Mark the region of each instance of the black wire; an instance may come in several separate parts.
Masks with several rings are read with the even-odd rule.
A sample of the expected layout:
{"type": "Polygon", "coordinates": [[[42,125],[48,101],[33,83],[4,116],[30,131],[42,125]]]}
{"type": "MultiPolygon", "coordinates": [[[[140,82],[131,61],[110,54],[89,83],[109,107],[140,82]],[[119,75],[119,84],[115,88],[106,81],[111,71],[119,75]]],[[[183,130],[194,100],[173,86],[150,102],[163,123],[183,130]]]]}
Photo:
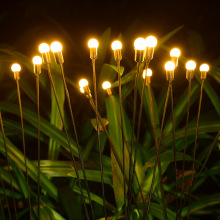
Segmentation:
{"type": "MultiPolygon", "coordinates": [[[[159,152],[160,148],[160,144],[162,136],[164,123],[165,119],[165,118],[167,107],[168,102],[170,93],[170,87],[171,81],[168,87],[166,98],[166,99],[163,112],[162,120],[161,125],[160,134],[158,142],[158,151],[156,152],[159,152]]],[[[148,219],[148,217],[150,205],[153,189],[155,177],[157,164],[157,157],[158,159],[157,155],[156,158],[153,174],[152,180],[150,193],[149,196],[149,200],[148,204],[147,211],[146,219],[148,219]]]]}
{"type": "Polygon", "coordinates": [[[64,86],[67,99],[70,112],[72,122],[74,130],[76,142],[77,147],[82,170],[83,172],[84,179],[86,186],[88,196],[91,209],[93,220],[94,218],[94,214],[93,210],[91,197],[86,175],[85,170],[84,164],[81,151],[80,148],[77,132],[74,118],[71,103],[69,93],[66,82],[64,74],[63,66],[64,65],[60,64],[61,73],[64,86]]]}
{"type": "Polygon", "coordinates": [[[98,116],[98,110],[97,93],[96,78],[95,63],[95,59],[92,59],[93,73],[93,83],[94,89],[95,105],[96,120],[97,126],[98,143],[99,149],[99,155],[100,163],[101,179],[102,188],[103,202],[104,208],[105,220],[107,220],[107,216],[105,202],[105,198],[104,181],[103,172],[102,155],[101,147],[100,134],[100,130],[98,116]]]}
{"type": "Polygon", "coordinates": [[[64,122],[64,117],[63,119],[61,108],[58,99],[57,95],[53,81],[51,73],[50,64],[47,64],[48,74],[50,81],[55,97],[59,111],[63,126],[66,136],[69,147],[69,149],[71,154],[73,165],[75,169],[76,174],[80,189],[81,195],[82,197],[85,210],[87,219],[90,220],[88,212],[86,205],[85,199],[82,188],[81,181],[79,177],[78,169],[76,165],[75,158],[72,149],[68,133],[64,122]]]}
{"type": "Polygon", "coordinates": [[[0,110],[0,118],[1,130],[3,138],[5,150],[7,163],[9,175],[10,182],[12,194],[13,202],[14,204],[15,216],[17,220],[17,212],[15,199],[13,186],[12,181],[12,176],[11,174],[9,160],[8,155],[8,151],[7,147],[6,138],[4,130],[3,122],[1,112],[0,110]]]}
{"type": "Polygon", "coordinates": [[[19,84],[19,80],[20,79],[16,78],[17,87],[18,103],[19,101],[20,117],[21,121],[22,137],[23,146],[24,158],[25,165],[26,177],[26,181],[28,194],[29,210],[30,215],[30,219],[32,218],[31,211],[31,207],[30,192],[29,181],[28,174],[27,161],[26,154],[25,139],[24,132],[23,117],[21,101],[20,90],[19,84]]]}

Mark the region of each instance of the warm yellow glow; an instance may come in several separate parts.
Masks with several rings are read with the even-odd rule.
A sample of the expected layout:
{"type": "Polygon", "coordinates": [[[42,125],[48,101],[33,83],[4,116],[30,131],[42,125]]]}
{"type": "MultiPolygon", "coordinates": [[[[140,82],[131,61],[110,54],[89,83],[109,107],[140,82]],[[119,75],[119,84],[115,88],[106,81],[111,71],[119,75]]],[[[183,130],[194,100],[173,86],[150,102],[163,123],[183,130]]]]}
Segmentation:
{"type": "Polygon", "coordinates": [[[83,88],[83,87],[88,86],[88,81],[85,79],[81,79],[79,82],[79,86],[83,88]]]}
{"type": "Polygon", "coordinates": [[[91,48],[97,48],[99,44],[97,40],[95,39],[90,39],[88,43],[88,47],[91,48]]]}
{"type": "Polygon", "coordinates": [[[81,93],[85,93],[84,89],[82,88],[84,87],[80,87],[80,89],[81,93]]]}
{"type": "Polygon", "coordinates": [[[107,88],[111,88],[111,83],[108,81],[104,81],[106,82],[103,82],[102,86],[104,90],[109,89],[107,88]]]}
{"type": "Polygon", "coordinates": [[[146,46],[149,47],[155,47],[157,44],[157,39],[153,36],[148,36],[146,39],[146,46]]]}
{"type": "Polygon", "coordinates": [[[196,67],[196,63],[192,60],[191,60],[187,62],[186,65],[186,69],[189,70],[194,70],[196,67]]]}
{"type": "Polygon", "coordinates": [[[208,72],[209,70],[209,65],[207,64],[202,64],[200,67],[200,71],[208,72]]]}
{"type": "Polygon", "coordinates": [[[42,58],[39,56],[35,56],[32,61],[33,63],[37,65],[41,65],[42,63],[42,58]]]}
{"type": "Polygon", "coordinates": [[[39,45],[39,49],[40,53],[45,53],[49,52],[50,48],[48,44],[44,43],[43,43],[39,45]]]}
{"type": "Polygon", "coordinates": [[[147,74],[146,74],[146,70],[143,71],[143,78],[144,80],[146,75],[148,76],[152,76],[152,70],[151,69],[147,69],[147,74]]]}
{"type": "Polygon", "coordinates": [[[57,52],[61,52],[62,51],[62,47],[61,43],[60,43],[56,41],[52,43],[50,47],[52,52],[54,53],[57,52]]]}
{"type": "Polygon", "coordinates": [[[15,63],[11,66],[11,70],[14,72],[20,72],[21,70],[21,66],[19,64],[15,63]]]}
{"type": "Polygon", "coordinates": [[[146,40],[143,38],[137,38],[134,43],[134,46],[136,50],[145,50],[146,48],[146,40]]]}
{"type": "Polygon", "coordinates": [[[170,56],[173,57],[179,57],[180,55],[180,50],[177,48],[173,48],[170,52],[170,56]]]}
{"type": "Polygon", "coordinates": [[[119,41],[114,41],[111,46],[113,50],[120,50],[122,47],[122,43],[119,41]]]}
{"type": "Polygon", "coordinates": [[[175,63],[171,61],[169,61],[165,64],[165,68],[167,71],[171,71],[175,69],[175,63]]]}

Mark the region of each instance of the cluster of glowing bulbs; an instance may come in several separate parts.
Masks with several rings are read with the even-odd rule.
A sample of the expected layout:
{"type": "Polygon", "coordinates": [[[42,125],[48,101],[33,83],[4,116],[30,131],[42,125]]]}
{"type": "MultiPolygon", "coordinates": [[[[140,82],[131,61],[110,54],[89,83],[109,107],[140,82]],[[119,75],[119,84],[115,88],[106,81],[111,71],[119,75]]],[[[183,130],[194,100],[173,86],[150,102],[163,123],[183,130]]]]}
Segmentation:
{"type": "Polygon", "coordinates": [[[50,50],[50,48],[53,53],[60,52],[62,51],[62,47],[61,43],[60,43],[57,41],[56,41],[52,43],[50,47],[47,43],[44,43],[40,44],[39,49],[40,53],[48,53],[50,50]]]}

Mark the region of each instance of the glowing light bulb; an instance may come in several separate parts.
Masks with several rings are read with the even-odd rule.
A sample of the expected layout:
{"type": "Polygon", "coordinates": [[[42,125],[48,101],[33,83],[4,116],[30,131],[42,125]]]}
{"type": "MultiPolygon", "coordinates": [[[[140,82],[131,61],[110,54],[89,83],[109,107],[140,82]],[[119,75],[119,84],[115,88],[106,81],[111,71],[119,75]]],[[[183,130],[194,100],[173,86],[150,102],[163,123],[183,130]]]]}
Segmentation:
{"type": "Polygon", "coordinates": [[[88,81],[85,79],[81,79],[79,82],[79,86],[82,88],[86,86],[88,86],[88,81]]]}
{"type": "Polygon", "coordinates": [[[104,90],[111,88],[111,83],[108,81],[104,81],[106,82],[103,82],[102,86],[104,90]]]}
{"type": "Polygon", "coordinates": [[[39,56],[35,56],[32,61],[35,65],[41,65],[42,63],[42,58],[39,56]]]}
{"type": "Polygon", "coordinates": [[[143,38],[137,38],[134,43],[134,46],[136,50],[145,50],[146,48],[146,40],[143,38]]]}
{"type": "Polygon", "coordinates": [[[143,72],[143,78],[144,80],[146,75],[147,76],[151,77],[152,75],[152,70],[151,69],[147,69],[147,74],[145,69],[143,72]]]}
{"type": "Polygon", "coordinates": [[[208,72],[209,70],[209,65],[207,64],[202,64],[200,67],[200,71],[202,72],[205,71],[203,72],[208,72]]]}
{"type": "Polygon", "coordinates": [[[180,55],[180,50],[177,48],[173,48],[170,52],[170,56],[173,57],[179,57],[180,55]]]}
{"type": "Polygon", "coordinates": [[[113,50],[118,50],[122,49],[122,45],[120,41],[114,41],[111,46],[113,50]]]}
{"type": "Polygon", "coordinates": [[[80,87],[80,89],[81,93],[85,93],[84,89],[82,88],[84,87],[80,87]]]}
{"type": "Polygon", "coordinates": [[[173,71],[175,68],[175,63],[171,61],[168,61],[165,65],[166,72],[167,71],[173,71]]]}
{"type": "Polygon", "coordinates": [[[52,43],[50,47],[52,52],[54,53],[57,52],[61,52],[62,51],[62,47],[61,43],[60,43],[56,41],[52,43]]]}
{"type": "Polygon", "coordinates": [[[191,60],[187,62],[186,65],[186,69],[189,70],[194,70],[196,67],[196,63],[192,60],[191,60]]]}
{"type": "Polygon", "coordinates": [[[40,53],[45,53],[49,52],[50,48],[48,44],[44,43],[43,43],[39,45],[39,49],[40,53]]]}
{"type": "Polygon", "coordinates": [[[21,70],[21,66],[18,64],[16,63],[11,66],[11,70],[14,72],[20,72],[21,70]]]}
{"type": "Polygon", "coordinates": [[[90,39],[88,43],[88,47],[91,48],[97,48],[99,44],[97,40],[95,39],[90,39]]]}
{"type": "Polygon", "coordinates": [[[155,47],[157,44],[157,40],[154,36],[150,36],[146,38],[146,46],[149,47],[155,47]]]}

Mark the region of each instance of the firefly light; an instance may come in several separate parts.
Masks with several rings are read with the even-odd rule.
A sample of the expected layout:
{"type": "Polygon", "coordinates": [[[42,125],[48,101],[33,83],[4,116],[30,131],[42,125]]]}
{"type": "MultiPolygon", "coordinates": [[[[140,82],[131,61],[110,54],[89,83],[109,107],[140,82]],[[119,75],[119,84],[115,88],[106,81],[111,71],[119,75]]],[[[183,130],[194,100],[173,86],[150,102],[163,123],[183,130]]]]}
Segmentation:
{"type": "Polygon", "coordinates": [[[114,41],[111,46],[113,50],[118,50],[122,49],[122,43],[119,41],[114,41]]]}
{"type": "Polygon", "coordinates": [[[177,48],[173,48],[170,52],[170,56],[173,57],[177,57],[177,59],[180,55],[180,50],[177,48]]]}
{"type": "Polygon", "coordinates": [[[209,65],[207,64],[202,64],[200,67],[201,75],[201,79],[204,80],[205,80],[207,76],[207,72],[209,71],[209,65]]]}
{"type": "Polygon", "coordinates": [[[104,90],[109,89],[107,88],[111,88],[111,83],[108,81],[104,81],[106,82],[103,82],[102,86],[104,90]]]}
{"type": "Polygon", "coordinates": [[[168,61],[165,65],[166,72],[167,71],[173,71],[175,69],[175,65],[173,61],[168,61]]]}
{"type": "Polygon", "coordinates": [[[85,92],[83,88],[84,87],[80,87],[81,94],[82,92],[84,95],[85,92]]]}
{"type": "Polygon", "coordinates": [[[99,43],[98,42],[96,39],[90,39],[88,43],[88,47],[91,48],[98,48],[99,43]]]}
{"type": "Polygon", "coordinates": [[[81,79],[79,82],[79,86],[82,88],[83,88],[87,86],[88,86],[88,81],[85,79],[81,79]]]}
{"type": "Polygon", "coordinates": [[[134,43],[134,46],[136,50],[145,50],[146,48],[146,40],[143,38],[137,38],[134,43]]]}
{"type": "Polygon", "coordinates": [[[196,66],[196,63],[192,60],[191,60],[187,62],[186,65],[186,69],[189,70],[195,70],[196,66]]]}
{"type": "Polygon", "coordinates": [[[147,74],[145,69],[143,72],[143,79],[145,79],[145,76],[151,77],[152,75],[152,70],[148,68],[147,70],[147,74]]]}
{"type": "Polygon", "coordinates": [[[11,66],[11,70],[14,72],[20,72],[21,70],[21,66],[19,64],[15,63],[11,66]]]}
{"type": "Polygon", "coordinates": [[[52,43],[50,47],[52,52],[54,53],[57,52],[61,52],[62,50],[62,46],[60,42],[56,41],[52,43]]]}
{"type": "Polygon", "coordinates": [[[146,39],[146,46],[149,47],[155,47],[157,44],[157,39],[153,36],[148,36],[146,39]]]}
{"type": "Polygon", "coordinates": [[[35,56],[32,60],[33,64],[40,65],[42,64],[42,58],[39,56],[35,56]]]}
{"type": "Polygon", "coordinates": [[[44,43],[43,43],[39,45],[39,49],[40,53],[45,53],[49,52],[50,48],[48,44],[44,43]]]}

